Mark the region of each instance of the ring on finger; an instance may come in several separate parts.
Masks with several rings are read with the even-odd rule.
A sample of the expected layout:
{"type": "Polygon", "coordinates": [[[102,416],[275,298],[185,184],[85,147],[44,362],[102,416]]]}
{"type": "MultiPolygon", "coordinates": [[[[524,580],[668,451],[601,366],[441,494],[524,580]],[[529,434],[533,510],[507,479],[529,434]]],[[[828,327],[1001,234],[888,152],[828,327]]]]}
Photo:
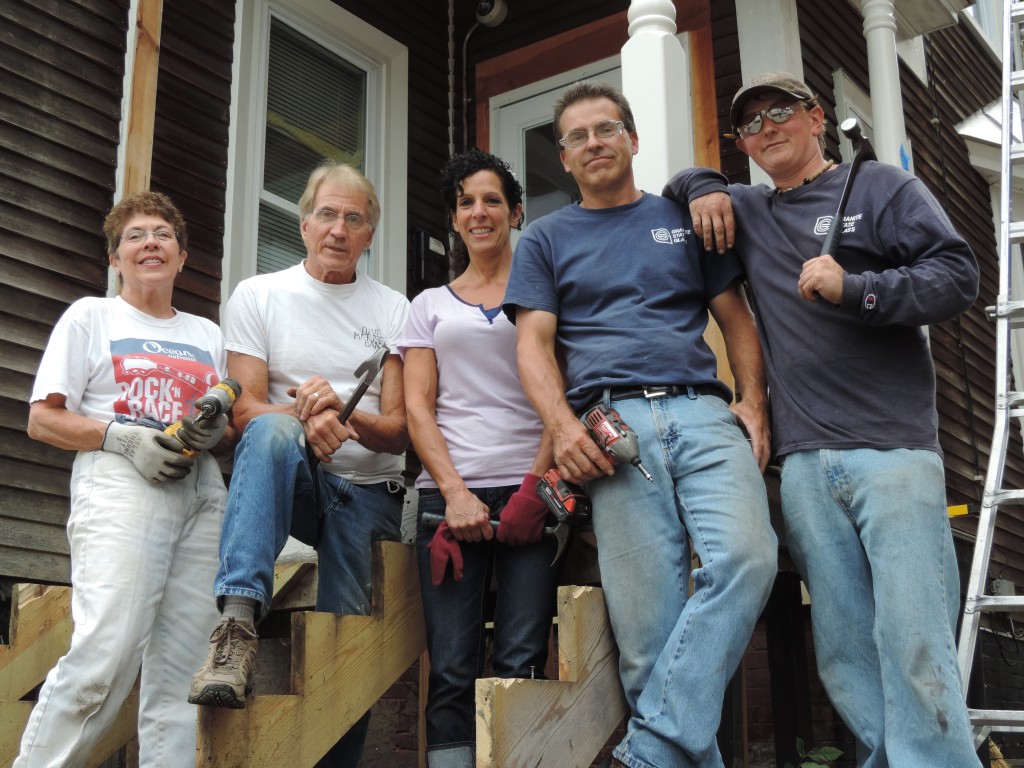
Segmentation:
{"type": "Polygon", "coordinates": [[[314,398],[318,399],[319,397],[319,393],[317,392],[313,392],[311,395],[312,398],[314,398]]]}

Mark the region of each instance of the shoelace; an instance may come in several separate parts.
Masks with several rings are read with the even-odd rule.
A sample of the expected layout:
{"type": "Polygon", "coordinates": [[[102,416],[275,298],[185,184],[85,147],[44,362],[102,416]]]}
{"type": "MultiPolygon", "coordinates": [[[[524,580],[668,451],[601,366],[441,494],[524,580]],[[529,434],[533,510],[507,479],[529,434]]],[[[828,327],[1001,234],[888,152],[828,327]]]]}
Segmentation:
{"type": "Polygon", "coordinates": [[[236,634],[232,631],[235,627],[242,633],[246,632],[239,624],[229,623],[224,627],[216,641],[214,661],[217,666],[225,665],[230,661],[237,661],[241,654],[241,648],[240,648],[242,637],[236,634]]]}

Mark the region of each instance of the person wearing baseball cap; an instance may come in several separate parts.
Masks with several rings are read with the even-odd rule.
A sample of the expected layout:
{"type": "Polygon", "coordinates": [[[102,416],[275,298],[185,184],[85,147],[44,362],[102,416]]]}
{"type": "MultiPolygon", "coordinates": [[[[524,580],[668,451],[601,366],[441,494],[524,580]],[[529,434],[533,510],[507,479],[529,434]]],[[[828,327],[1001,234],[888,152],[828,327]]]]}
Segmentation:
{"type": "Polygon", "coordinates": [[[805,84],[788,73],[780,72],[771,72],[753,78],[749,84],[739,89],[733,99],[730,111],[730,118],[733,128],[738,130],[744,107],[750,100],[768,95],[778,95],[794,101],[799,101],[817,104],[816,97],[805,84]]]}
{"type": "Polygon", "coordinates": [[[727,185],[725,177],[708,169],[690,169],[675,175],[663,193],[691,207],[695,228],[708,249],[735,247],[752,290],[769,387],[774,457],[782,465],[780,490],[786,545],[811,595],[812,630],[819,673],[833,704],[857,740],[857,765],[863,768],[979,768],[955,653],[955,629],[959,608],[959,577],[946,510],[944,469],[939,441],[933,361],[922,326],[950,320],[968,309],[977,298],[979,274],[973,253],[921,181],[900,168],[870,160],[860,163],[841,222],[839,246],[822,255],[823,242],[850,174],[850,163],[837,164],[825,154],[826,114],[810,87],[786,72],[759,75],[735,94],[730,111],[736,145],[770,176],[772,185],[727,185]],[[730,233],[730,214],[723,205],[726,189],[735,212],[736,228],[730,233]],[[704,194],[712,177],[720,180],[719,193],[704,194]]]}

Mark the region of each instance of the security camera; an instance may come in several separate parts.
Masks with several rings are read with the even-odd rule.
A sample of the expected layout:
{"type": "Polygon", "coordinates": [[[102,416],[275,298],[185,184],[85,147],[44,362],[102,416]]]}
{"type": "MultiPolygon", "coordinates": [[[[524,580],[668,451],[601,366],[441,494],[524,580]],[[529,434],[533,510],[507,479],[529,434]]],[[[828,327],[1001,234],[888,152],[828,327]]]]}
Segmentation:
{"type": "Polygon", "coordinates": [[[476,6],[476,18],[479,23],[487,27],[495,27],[501,23],[506,17],[508,10],[505,0],[479,0],[476,6]]]}

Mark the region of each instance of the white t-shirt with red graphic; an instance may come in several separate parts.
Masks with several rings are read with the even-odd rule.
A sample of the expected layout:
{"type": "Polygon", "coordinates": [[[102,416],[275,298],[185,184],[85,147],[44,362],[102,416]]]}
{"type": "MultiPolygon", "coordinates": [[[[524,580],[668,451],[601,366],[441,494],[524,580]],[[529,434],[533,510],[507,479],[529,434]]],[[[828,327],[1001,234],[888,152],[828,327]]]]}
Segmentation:
{"type": "Polygon", "coordinates": [[[131,306],[120,297],[107,298],[87,297],[73,303],[55,326],[39,367],[30,401],[44,400],[50,394],[64,394],[68,411],[103,421],[148,419],[168,425],[194,413],[194,403],[226,373],[226,358],[221,331],[217,325],[206,319],[180,311],[168,320],[152,317],[131,306]]]}

